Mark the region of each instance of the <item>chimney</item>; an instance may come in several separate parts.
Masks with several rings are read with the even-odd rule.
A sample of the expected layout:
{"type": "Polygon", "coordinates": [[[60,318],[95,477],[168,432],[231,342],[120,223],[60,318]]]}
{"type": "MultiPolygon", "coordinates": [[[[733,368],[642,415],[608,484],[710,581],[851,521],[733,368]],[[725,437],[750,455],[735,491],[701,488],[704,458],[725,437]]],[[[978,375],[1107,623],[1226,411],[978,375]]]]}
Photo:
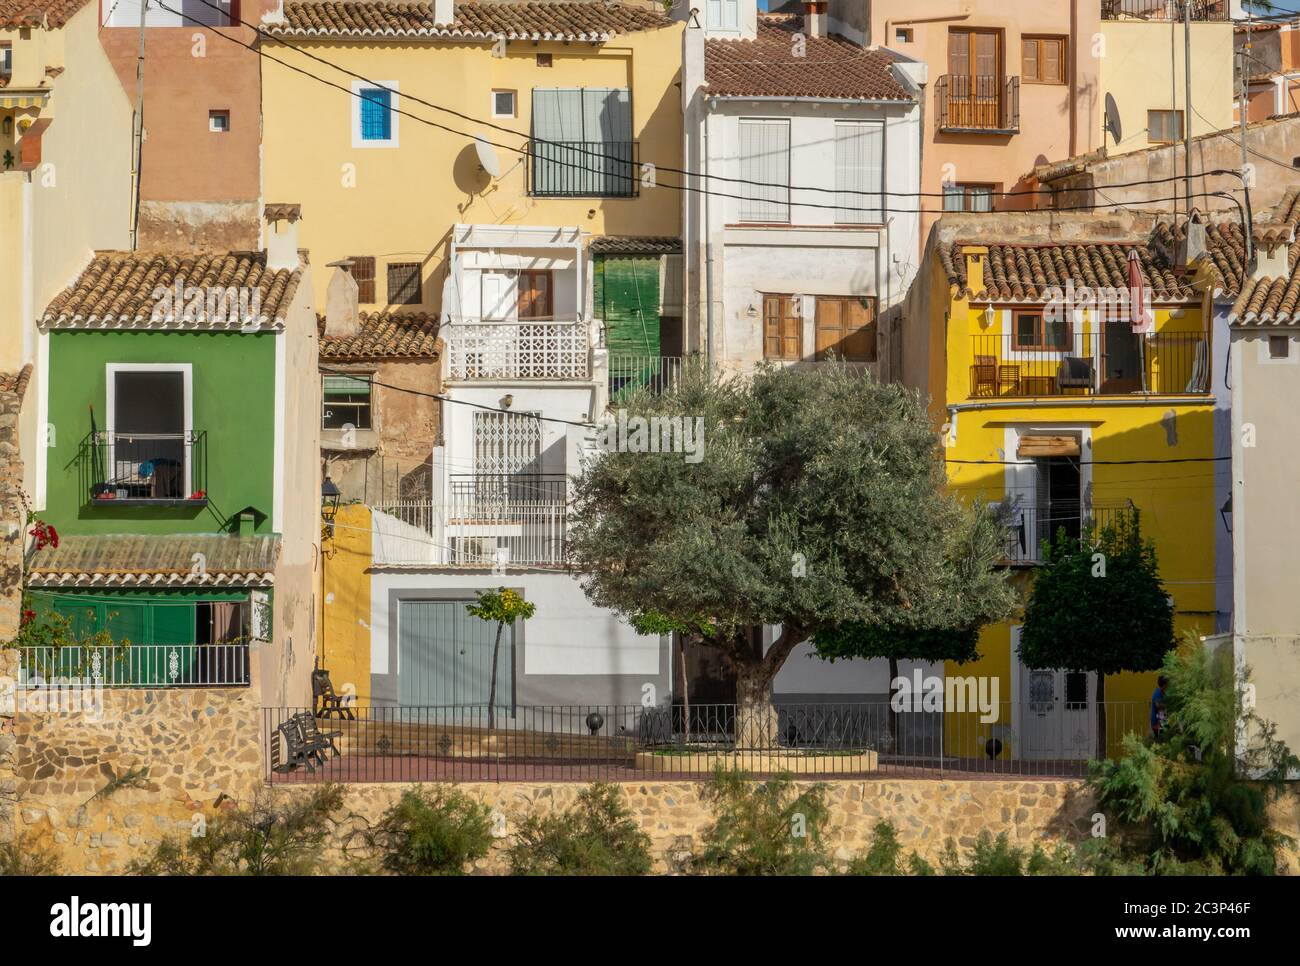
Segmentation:
{"type": "Polygon", "coordinates": [[[1185,227],[1185,231],[1177,246],[1177,265],[1186,268],[1192,268],[1197,260],[1204,255],[1207,249],[1206,227],[1202,222],[1199,214],[1194,209],[1185,227]]]}
{"type": "Polygon", "coordinates": [[[827,0],[804,0],[804,31],[807,36],[813,38],[825,38],[828,32],[827,0]]]}
{"type": "Polygon", "coordinates": [[[455,4],[454,0],[433,0],[434,16],[434,24],[442,26],[449,25],[453,22],[455,14],[455,4]]]}
{"type": "Polygon", "coordinates": [[[327,287],[325,317],[325,336],[329,338],[349,338],[355,336],[360,330],[358,285],[351,274],[352,261],[348,259],[328,263],[334,270],[327,287]]]}
{"type": "Polygon", "coordinates": [[[267,203],[264,208],[264,216],[269,226],[266,236],[266,246],[267,266],[269,270],[293,270],[298,268],[301,262],[299,251],[297,224],[301,216],[300,204],[275,204],[267,203]]]}

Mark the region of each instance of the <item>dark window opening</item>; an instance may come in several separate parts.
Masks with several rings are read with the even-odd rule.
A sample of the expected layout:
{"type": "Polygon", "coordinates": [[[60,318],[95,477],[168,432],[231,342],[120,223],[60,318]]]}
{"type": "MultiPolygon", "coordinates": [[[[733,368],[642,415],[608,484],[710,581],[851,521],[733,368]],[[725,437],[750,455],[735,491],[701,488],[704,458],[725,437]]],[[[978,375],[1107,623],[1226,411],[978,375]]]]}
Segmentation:
{"type": "Polygon", "coordinates": [[[388,268],[388,303],[394,305],[422,305],[421,263],[389,263],[388,268]]]}

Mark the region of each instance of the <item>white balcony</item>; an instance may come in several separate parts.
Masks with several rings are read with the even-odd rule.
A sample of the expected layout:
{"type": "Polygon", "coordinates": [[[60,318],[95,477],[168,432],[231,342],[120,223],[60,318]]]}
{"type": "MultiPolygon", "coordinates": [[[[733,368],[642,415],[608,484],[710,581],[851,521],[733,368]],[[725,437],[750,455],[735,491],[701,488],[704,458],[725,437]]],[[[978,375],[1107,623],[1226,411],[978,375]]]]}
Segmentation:
{"type": "Polygon", "coordinates": [[[418,567],[460,567],[485,569],[520,567],[563,567],[566,561],[567,506],[561,499],[519,499],[504,495],[453,493],[445,505],[412,501],[375,506],[373,518],[374,537],[373,556],[375,566],[418,567]]]}
{"type": "Polygon", "coordinates": [[[454,380],[512,381],[517,380],[588,380],[592,374],[593,323],[585,321],[505,321],[474,323],[455,322],[445,328],[448,363],[447,378],[454,380]]]}

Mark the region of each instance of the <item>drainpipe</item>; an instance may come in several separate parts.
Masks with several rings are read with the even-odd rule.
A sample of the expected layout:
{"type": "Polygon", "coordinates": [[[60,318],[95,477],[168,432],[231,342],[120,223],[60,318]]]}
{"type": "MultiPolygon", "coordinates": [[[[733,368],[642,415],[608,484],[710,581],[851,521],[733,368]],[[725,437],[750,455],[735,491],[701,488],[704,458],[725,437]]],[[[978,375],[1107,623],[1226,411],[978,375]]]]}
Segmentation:
{"type": "Polygon", "coordinates": [[[1071,0],[1070,21],[1070,40],[1068,52],[1069,63],[1068,68],[1070,81],[1069,106],[1070,129],[1069,133],[1070,157],[1077,157],[1077,100],[1078,82],[1077,71],[1078,59],[1077,55],[1078,39],[1078,0],[1071,0]]]}
{"type": "Polygon", "coordinates": [[[705,175],[704,212],[705,280],[706,308],[705,314],[706,324],[706,371],[712,373],[713,349],[713,255],[710,196],[707,177],[710,173],[709,130],[710,112],[706,106],[703,115],[703,166],[705,175]]]}

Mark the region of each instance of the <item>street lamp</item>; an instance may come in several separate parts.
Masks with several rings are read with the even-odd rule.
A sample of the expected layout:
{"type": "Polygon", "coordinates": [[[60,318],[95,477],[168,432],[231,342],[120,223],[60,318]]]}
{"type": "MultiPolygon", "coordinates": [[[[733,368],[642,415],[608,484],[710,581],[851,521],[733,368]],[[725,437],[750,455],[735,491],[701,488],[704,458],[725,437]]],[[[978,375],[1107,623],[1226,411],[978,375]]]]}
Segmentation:
{"type": "Polygon", "coordinates": [[[334,523],[337,513],[341,496],[341,491],[328,475],[324,478],[321,488],[321,498],[322,502],[321,511],[322,518],[325,523],[325,534],[327,538],[332,538],[334,533],[334,523]]]}

